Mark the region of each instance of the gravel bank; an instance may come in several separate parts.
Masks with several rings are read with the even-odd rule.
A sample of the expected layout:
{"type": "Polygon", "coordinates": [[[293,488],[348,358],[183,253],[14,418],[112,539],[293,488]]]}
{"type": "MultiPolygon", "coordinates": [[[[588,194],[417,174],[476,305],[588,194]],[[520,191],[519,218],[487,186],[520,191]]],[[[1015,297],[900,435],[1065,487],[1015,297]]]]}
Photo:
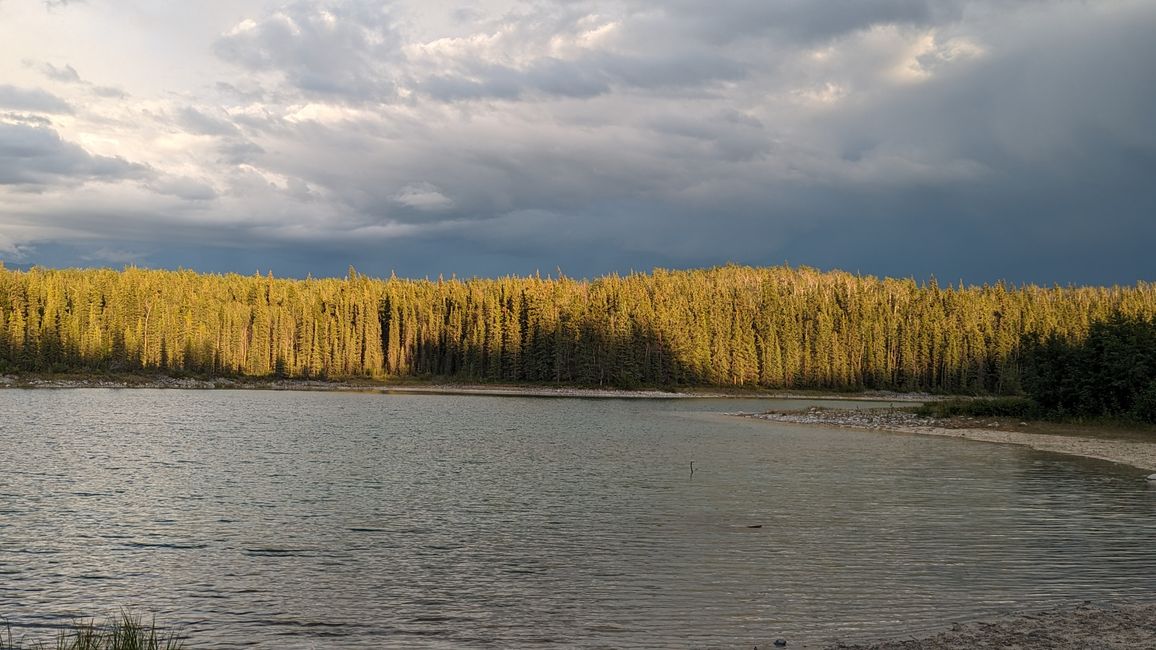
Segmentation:
{"type": "Polygon", "coordinates": [[[771,412],[746,416],[780,422],[832,426],[959,438],[986,442],[1023,445],[1042,451],[1094,458],[1128,465],[1156,473],[1156,442],[1143,442],[999,430],[994,428],[994,423],[987,428],[945,428],[939,420],[921,417],[907,411],[878,409],[864,410],[812,409],[799,412],[771,412]]]}

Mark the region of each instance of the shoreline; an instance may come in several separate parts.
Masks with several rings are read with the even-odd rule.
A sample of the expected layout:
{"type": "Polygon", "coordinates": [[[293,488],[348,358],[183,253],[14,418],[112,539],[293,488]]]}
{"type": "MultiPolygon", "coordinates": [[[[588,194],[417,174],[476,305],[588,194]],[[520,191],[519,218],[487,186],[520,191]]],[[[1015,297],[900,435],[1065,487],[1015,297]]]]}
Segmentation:
{"type": "Polygon", "coordinates": [[[832,401],[885,401],[908,404],[915,404],[943,398],[923,393],[896,393],[885,391],[868,391],[844,394],[839,393],[750,389],[729,391],[711,387],[625,389],[621,388],[554,385],[433,382],[425,383],[407,381],[395,383],[366,379],[337,380],[245,378],[225,377],[203,378],[174,377],[163,375],[45,375],[0,374],[0,389],[82,389],[86,388],[143,389],[350,391],[361,392],[538,397],[563,397],[629,399],[798,399],[832,401]]]}
{"type": "Polygon", "coordinates": [[[773,412],[754,414],[736,414],[744,417],[793,424],[834,426],[840,428],[957,438],[982,442],[1025,446],[1038,451],[1071,455],[1117,463],[1150,472],[1156,472],[1156,440],[1149,442],[1005,430],[993,421],[984,428],[953,428],[945,426],[942,420],[923,417],[905,411],[855,411],[812,408],[807,411],[793,412],[773,412]]]}

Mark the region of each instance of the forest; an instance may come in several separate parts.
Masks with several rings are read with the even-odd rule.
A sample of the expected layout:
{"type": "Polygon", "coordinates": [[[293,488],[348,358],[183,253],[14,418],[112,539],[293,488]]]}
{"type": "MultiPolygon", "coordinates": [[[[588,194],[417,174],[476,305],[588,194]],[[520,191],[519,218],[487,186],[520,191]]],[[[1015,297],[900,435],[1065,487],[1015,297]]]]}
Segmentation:
{"type": "Polygon", "coordinates": [[[1150,323],[1156,319],[1156,283],[1108,287],[1010,285],[954,286],[801,268],[725,266],[711,269],[611,275],[591,280],[539,276],[490,279],[374,279],[351,271],[342,279],[295,279],[139,269],[8,270],[0,266],[0,372],[126,372],[302,378],[430,378],[467,382],[526,382],[594,386],[721,386],[837,390],[890,389],[962,394],[1020,394],[1043,380],[1033,359],[1056,359],[1082,345],[1101,323],[1122,319],[1150,323]]]}

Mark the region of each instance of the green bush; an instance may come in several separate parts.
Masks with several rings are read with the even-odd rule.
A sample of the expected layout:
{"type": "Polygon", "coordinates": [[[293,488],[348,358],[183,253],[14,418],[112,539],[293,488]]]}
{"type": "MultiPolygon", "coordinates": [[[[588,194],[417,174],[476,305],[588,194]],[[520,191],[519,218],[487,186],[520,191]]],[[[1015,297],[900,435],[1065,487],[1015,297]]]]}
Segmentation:
{"type": "Polygon", "coordinates": [[[1001,397],[999,398],[973,399],[953,399],[926,403],[916,410],[917,414],[926,417],[937,417],[942,418],[958,416],[1034,418],[1042,415],[1039,406],[1031,399],[1020,397],[1001,397]]]}

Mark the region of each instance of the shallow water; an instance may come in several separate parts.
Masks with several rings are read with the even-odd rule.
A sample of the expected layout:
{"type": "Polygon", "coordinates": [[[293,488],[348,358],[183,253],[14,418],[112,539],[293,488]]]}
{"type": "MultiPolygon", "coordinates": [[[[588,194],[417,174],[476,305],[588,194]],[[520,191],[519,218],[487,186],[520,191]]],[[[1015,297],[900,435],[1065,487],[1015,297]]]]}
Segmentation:
{"type": "Polygon", "coordinates": [[[949,439],[778,424],[720,414],[807,405],[779,400],[608,400],[357,393],[84,389],[0,391],[0,615],[11,622],[15,637],[47,638],[39,627],[134,608],[187,631],[195,647],[513,647],[517,646],[678,647],[760,645],[780,636],[799,644],[916,632],[1013,608],[1035,608],[1081,601],[1151,599],[1156,582],[1156,495],[1139,470],[1012,447],[949,439]]]}

